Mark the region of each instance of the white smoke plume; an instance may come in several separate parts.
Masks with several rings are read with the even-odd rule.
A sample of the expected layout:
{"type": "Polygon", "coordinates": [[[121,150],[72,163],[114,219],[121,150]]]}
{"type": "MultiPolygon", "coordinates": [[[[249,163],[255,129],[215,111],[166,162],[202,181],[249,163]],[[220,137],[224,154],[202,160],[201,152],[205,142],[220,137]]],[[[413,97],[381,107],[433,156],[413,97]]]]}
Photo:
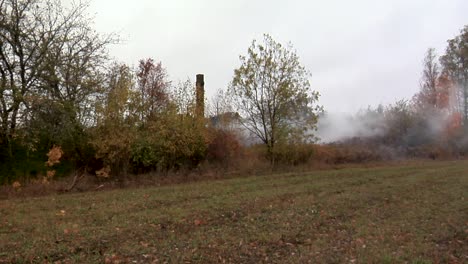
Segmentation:
{"type": "Polygon", "coordinates": [[[319,143],[328,143],[347,139],[357,137],[363,138],[368,137],[376,136],[383,133],[385,129],[382,115],[374,114],[376,115],[361,113],[354,114],[344,113],[326,113],[319,117],[317,128],[317,136],[319,139],[319,143]]]}

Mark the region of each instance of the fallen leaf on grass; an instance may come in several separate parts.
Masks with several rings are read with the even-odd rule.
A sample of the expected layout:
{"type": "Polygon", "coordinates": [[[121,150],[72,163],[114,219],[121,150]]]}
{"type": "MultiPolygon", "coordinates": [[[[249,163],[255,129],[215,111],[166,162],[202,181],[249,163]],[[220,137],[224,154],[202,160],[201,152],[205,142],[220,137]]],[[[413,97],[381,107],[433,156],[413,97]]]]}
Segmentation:
{"type": "Polygon", "coordinates": [[[149,246],[149,243],[146,243],[141,241],[140,244],[141,245],[146,248],[149,246]]]}
{"type": "Polygon", "coordinates": [[[195,220],[194,221],[194,225],[199,226],[204,224],[204,221],[197,219],[195,220]]]}
{"type": "Polygon", "coordinates": [[[112,256],[108,257],[105,258],[105,263],[109,263],[110,264],[110,263],[114,264],[123,263],[123,259],[118,256],[114,254],[112,256]]]}
{"type": "Polygon", "coordinates": [[[65,210],[61,210],[57,213],[55,214],[58,216],[65,216],[66,212],[65,210]]]}

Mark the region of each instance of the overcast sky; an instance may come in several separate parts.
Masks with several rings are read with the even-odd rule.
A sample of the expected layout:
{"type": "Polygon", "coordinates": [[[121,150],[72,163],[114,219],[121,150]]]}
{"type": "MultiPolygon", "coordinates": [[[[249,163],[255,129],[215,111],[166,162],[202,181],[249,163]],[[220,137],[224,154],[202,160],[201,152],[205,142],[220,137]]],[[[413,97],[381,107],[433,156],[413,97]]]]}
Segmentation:
{"type": "Polygon", "coordinates": [[[312,74],[311,83],[313,88],[321,93],[320,103],[330,112],[353,112],[368,105],[387,104],[403,98],[410,98],[418,90],[422,62],[426,49],[433,46],[439,54],[443,53],[447,39],[457,36],[464,25],[468,24],[468,0],[362,0],[344,1],[326,0],[317,1],[235,0],[91,0],[90,13],[95,16],[95,27],[102,33],[117,32],[125,42],[111,48],[111,53],[116,59],[135,66],[139,59],[151,57],[163,63],[173,81],[183,80],[189,77],[194,81],[196,73],[205,73],[205,87],[209,97],[219,88],[225,88],[232,79],[233,71],[239,64],[239,55],[244,54],[254,38],[261,40],[263,33],[269,33],[277,41],[282,43],[291,42],[297,51],[302,63],[312,74]]]}

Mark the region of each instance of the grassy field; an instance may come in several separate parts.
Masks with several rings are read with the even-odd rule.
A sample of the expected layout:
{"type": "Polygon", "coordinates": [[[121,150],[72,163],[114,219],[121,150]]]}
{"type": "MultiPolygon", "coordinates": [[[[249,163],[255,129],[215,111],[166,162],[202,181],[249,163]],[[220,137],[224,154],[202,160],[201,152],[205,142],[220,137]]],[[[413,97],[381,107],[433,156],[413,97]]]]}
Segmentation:
{"type": "Polygon", "coordinates": [[[113,263],[358,263],[468,263],[468,161],[449,162],[424,162],[419,164],[371,168],[360,168],[258,176],[157,187],[82,193],[0,201],[0,262],[113,263]]]}

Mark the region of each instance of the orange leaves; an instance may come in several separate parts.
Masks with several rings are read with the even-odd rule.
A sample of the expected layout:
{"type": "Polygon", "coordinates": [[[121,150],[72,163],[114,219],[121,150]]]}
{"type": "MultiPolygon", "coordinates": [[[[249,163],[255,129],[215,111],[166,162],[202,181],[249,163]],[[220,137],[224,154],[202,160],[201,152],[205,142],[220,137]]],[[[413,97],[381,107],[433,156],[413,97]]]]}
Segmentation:
{"type": "Polygon", "coordinates": [[[156,63],[152,58],[139,60],[139,65],[137,71],[137,81],[139,94],[142,100],[140,103],[140,117],[145,119],[150,118],[154,118],[154,115],[168,105],[169,99],[168,91],[170,83],[167,79],[167,73],[161,62],[156,63]]]}
{"type": "Polygon", "coordinates": [[[55,175],[56,171],[54,170],[48,170],[45,177],[42,177],[42,179],[41,183],[45,185],[49,184],[49,182],[55,175]]]}
{"type": "Polygon", "coordinates": [[[450,138],[451,137],[452,137],[461,129],[462,125],[462,117],[461,113],[457,112],[454,113],[449,116],[449,117],[446,129],[446,136],[450,138]]]}
{"type": "Polygon", "coordinates": [[[50,170],[48,171],[47,172],[46,177],[50,179],[54,177],[56,172],[55,170],[50,170]]]}
{"type": "Polygon", "coordinates": [[[453,104],[456,102],[451,102],[451,96],[456,92],[455,89],[454,83],[447,74],[443,73],[438,77],[436,87],[436,104],[437,108],[442,109],[448,109],[453,108],[453,104]]]}
{"type": "Polygon", "coordinates": [[[13,182],[12,186],[17,192],[21,187],[21,185],[19,181],[15,181],[16,182],[13,182]]]}
{"type": "MultiPolygon", "coordinates": [[[[60,163],[60,160],[63,155],[63,152],[60,146],[56,146],[54,145],[49,151],[47,154],[48,158],[48,160],[45,164],[46,167],[51,167],[55,165],[56,164],[60,163]]],[[[51,179],[55,176],[56,172],[55,170],[48,170],[46,176],[47,177],[43,177],[42,182],[42,184],[48,184],[51,179]]]]}
{"type": "Polygon", "coordinates": [[[110,166],[106,166],[102,168],[101,169],[96,171],[96,175],[99,177],[104,178],[108,178],[110,177],[110,173],[111,171],[110,166]]]}
{"type": "Polygon", "coordinates": [[[48,161],[46,162],[46,166],[51,167],[56,164],[60,163],[60,159],[63,155],[63,152],[60,146],[56,146],[54,145],[49,151],[47,154],[48,158],[48,161]]]}

